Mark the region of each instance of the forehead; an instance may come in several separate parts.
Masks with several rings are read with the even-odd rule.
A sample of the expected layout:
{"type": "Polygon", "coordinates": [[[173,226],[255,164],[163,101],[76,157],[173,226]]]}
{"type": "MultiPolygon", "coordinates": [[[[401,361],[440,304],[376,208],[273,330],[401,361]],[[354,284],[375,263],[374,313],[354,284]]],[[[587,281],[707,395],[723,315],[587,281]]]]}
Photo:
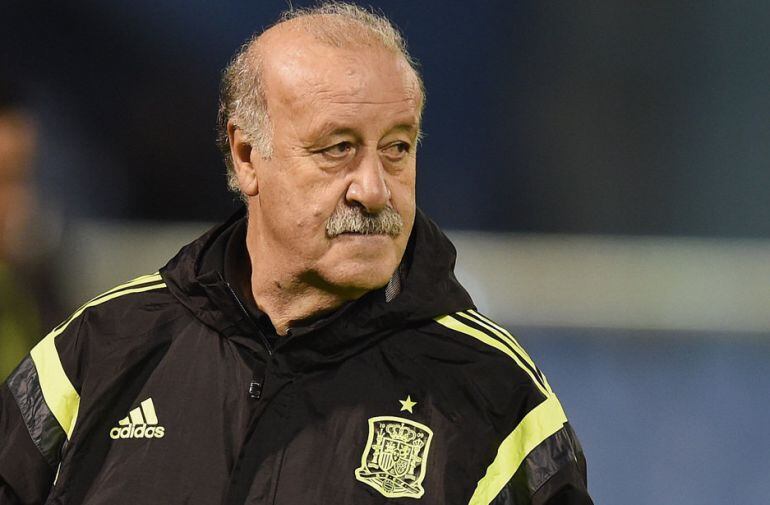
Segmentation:
{"type": "Polygon", "coordinates": [[[384,120],[392,116],[401,116],[402,120],[418,121],[422,98],[416,74],[402,55],[376,46],[333,47],[306,36],[299,35],[286,40],[269,40],[262,48],[262,67],[265,93],[272,120],[280,120],[282,114],[294,116],[312,116],[315,121],[346,120],[371,116],[384,120]]]}

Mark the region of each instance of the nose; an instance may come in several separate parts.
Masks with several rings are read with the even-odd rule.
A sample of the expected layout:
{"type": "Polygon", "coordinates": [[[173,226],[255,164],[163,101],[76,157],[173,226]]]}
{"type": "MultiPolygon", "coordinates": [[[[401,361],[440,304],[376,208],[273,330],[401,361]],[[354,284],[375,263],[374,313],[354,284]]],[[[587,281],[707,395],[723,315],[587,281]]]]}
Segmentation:
{"type": "Polygon", "coordinates": [[[381,211],[389,204],[392,195],[385,179],[385,171],[376,149],[374,153],[367,153],[353,172],[351,181],[347,190],[346,199],[349,204],[359,204],[369,213],[375,214],[381,211]]]}

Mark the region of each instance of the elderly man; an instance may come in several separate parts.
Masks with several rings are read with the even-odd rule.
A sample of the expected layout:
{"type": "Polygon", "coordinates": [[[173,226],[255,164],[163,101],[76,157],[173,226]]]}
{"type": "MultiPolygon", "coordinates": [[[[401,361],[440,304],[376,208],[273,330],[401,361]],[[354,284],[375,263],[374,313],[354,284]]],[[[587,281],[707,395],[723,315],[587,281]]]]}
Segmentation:
{"type": "Polygon", "coordinates": [[[421,80],[398,33],[386,19],[347,4],[333,4],[295,12],[245,45],[224,73],[220,121],[231,185],[247,203],[246,209],[181,250],[158,274],[141,277],[92,299],[54,330],[23,361],[0,391],[0,503],[134,504],[138,503],[251,504],[543,504],[588,503],[583,452],[547,380],[511,334],[479,313],[453,274],[455,250],[438,228],[415,208],[416,154],[424,96],[421,80]]]}

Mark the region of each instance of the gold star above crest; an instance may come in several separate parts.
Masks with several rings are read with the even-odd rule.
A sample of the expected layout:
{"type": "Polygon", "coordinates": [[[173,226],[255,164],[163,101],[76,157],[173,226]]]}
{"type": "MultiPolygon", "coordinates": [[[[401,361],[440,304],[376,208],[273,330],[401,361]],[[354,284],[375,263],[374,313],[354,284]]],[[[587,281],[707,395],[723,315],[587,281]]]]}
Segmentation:
{"type": "Polygon", "coordinates": [[[399,400],[402,406],[400,410],[401,411],[408,411],[409,413],[413,413],[413,407],[418,403],[413,401],[412,400],[409,394],[406,399],[407,400],[399,400]]]}

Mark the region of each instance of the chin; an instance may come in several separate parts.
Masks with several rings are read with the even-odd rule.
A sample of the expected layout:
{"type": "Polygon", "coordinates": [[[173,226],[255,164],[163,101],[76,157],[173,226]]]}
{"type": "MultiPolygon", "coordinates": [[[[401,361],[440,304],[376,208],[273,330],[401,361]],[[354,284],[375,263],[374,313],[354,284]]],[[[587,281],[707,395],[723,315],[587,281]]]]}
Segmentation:
{"type": "Polygon", "coordinates": [[[396,267],[392,269],[385,269],[373,267],[370,265],[368,269],[363,269],[359,271],[349,272],[338,277],[334,283],[345,290],[360,292],[360,294],[370,291],[378,289],[388,284],[396,267]]]}
{"type": "Polygon", "coordinates": [[[398,265],[400,258],[395,258],[395,255],[381,255],[376,258],[340,258],[323,276],[328,283],[343,291],[349,291],[351,297],[361,296],[367,292],[383,287],[389,282],[398,265]]]}

